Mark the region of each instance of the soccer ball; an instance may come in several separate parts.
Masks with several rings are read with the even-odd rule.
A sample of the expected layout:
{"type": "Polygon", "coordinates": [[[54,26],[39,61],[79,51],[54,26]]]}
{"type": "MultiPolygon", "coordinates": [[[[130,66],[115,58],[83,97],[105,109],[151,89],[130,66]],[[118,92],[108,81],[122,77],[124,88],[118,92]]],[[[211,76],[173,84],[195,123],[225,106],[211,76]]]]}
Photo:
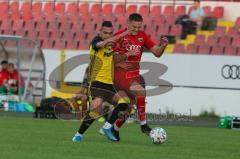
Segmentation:
{"type": "Polygon", "coordinates": [[[155,128],[154,128],[151,130],[149,135],[151,139],[154,144],[161,144],[165,142],[167,138],[167,136],[166,132],[163,128],[157,127],[155,128]]]}

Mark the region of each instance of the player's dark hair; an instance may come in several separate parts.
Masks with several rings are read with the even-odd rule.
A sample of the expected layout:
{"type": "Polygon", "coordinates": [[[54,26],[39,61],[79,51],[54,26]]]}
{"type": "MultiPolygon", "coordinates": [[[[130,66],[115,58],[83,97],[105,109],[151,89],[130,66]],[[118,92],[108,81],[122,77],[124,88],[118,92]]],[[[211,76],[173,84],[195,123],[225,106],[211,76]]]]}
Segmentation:
{"type": "Polygon", "coordinates": [[[200,3],[200,0],[194,0],[194,2],[196,2],[200,3]]]}
{"type": "Polygon", "coordinates": [[[102,26],[103,27],[113,27],[112,22],[110,21],[103,21],[102,26]]]}
{"type": "Polygon", "coordinates": [[[1,65],[4,64],[8,64],[8,61],[4,60],[2,62],[1,60],[1,65]]]}
{"type": "Polygon", "coordinates": [[[131,16],[130,14],[128,19],[131,21],[133,21],[142,22],[143,20],[143,19],[141,15],[137,13],[132,13],[131,16]]]}

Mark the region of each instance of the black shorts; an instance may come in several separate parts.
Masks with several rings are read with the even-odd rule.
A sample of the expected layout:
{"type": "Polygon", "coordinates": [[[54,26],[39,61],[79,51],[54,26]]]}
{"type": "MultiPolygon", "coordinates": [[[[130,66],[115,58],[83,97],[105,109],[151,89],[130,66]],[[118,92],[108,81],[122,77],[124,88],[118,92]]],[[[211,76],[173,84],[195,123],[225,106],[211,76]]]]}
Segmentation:
{"type": "Polygon", "coordinates": [[[115,85],[103,83],[98,81],[95,81],[91,83],[90,88],[90,94],[93,98],[98,97],[102,98],[105,102],[106,101],[110,103],[113,103],[113,99],[114,95],[118,92],[117,91],[114,86],[115,85]]]}

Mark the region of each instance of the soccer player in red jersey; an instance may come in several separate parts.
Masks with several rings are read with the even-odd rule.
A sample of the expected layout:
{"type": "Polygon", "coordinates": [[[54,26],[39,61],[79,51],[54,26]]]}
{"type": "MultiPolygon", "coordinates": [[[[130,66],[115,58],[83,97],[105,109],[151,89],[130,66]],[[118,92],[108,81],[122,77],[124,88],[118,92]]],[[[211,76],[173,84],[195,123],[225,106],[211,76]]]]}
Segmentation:
{"type": "MultiPolygon", "coordinates": [[[[128,21],[127,28],[115,34],[120,34],[126,30],[130,30],[130,34],[126,35],[117,41],[114,51],[118,54],[114,54],[115,70],[114,85],[119,89],[127,92],[131,95],[137,106],[138,113],[142,132],[148,135],[151,130],[146,121],[146,114],[145,110],[146,102],[145,104],[146,92],[145,87],[141,85],[142,79],[139,73],[140,71],[140,65],[139,65],[143,51],[144,47],[145,47],[157,57],[160,57],[163,53],[165,49],[168,44],[168,41],[166,37],[161,37],[160,45],[158,45],[154,42],[151,39],[145,32],[140,30],[142,26],[143,19],[141,15],[136,13],[134,13],[129,16],[128,21]]],[[[119,129],[125,121],[125,118],[119,118],[114,125],[115,134],[119,139],[119,129]]]]}
{"type": "Polygon", "coordinates": [[[0,77],[0,94],[5,94],[6,93],[5,90],[6,92],[5,87],[6,82],[7,84],[8,77],[8,73],[7,68],[8,62],[5,60],[1,62],[1,66],[0,77]]]}

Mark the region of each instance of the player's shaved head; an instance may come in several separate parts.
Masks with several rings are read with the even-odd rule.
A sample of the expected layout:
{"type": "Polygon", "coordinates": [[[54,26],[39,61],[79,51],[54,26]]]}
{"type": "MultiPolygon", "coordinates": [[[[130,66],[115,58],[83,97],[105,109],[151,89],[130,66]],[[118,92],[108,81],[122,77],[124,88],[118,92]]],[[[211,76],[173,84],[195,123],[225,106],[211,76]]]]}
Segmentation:
{"type": "Polygon", "coordinates": [[[130,33],[133,35],[137,35],[140,30],[142,26],[143,19],[141,15],[137,13],[134,13],[130,15],[128,19],[128,30],[130,30],[130,33]]]}
{"type": "Polygon", "coordinates": [[[112,36],[113,32],[113,26],[111,21],[103,21],[100,31],[100,33],[99,34],[102,39],[106,39],[112,36]]]}

